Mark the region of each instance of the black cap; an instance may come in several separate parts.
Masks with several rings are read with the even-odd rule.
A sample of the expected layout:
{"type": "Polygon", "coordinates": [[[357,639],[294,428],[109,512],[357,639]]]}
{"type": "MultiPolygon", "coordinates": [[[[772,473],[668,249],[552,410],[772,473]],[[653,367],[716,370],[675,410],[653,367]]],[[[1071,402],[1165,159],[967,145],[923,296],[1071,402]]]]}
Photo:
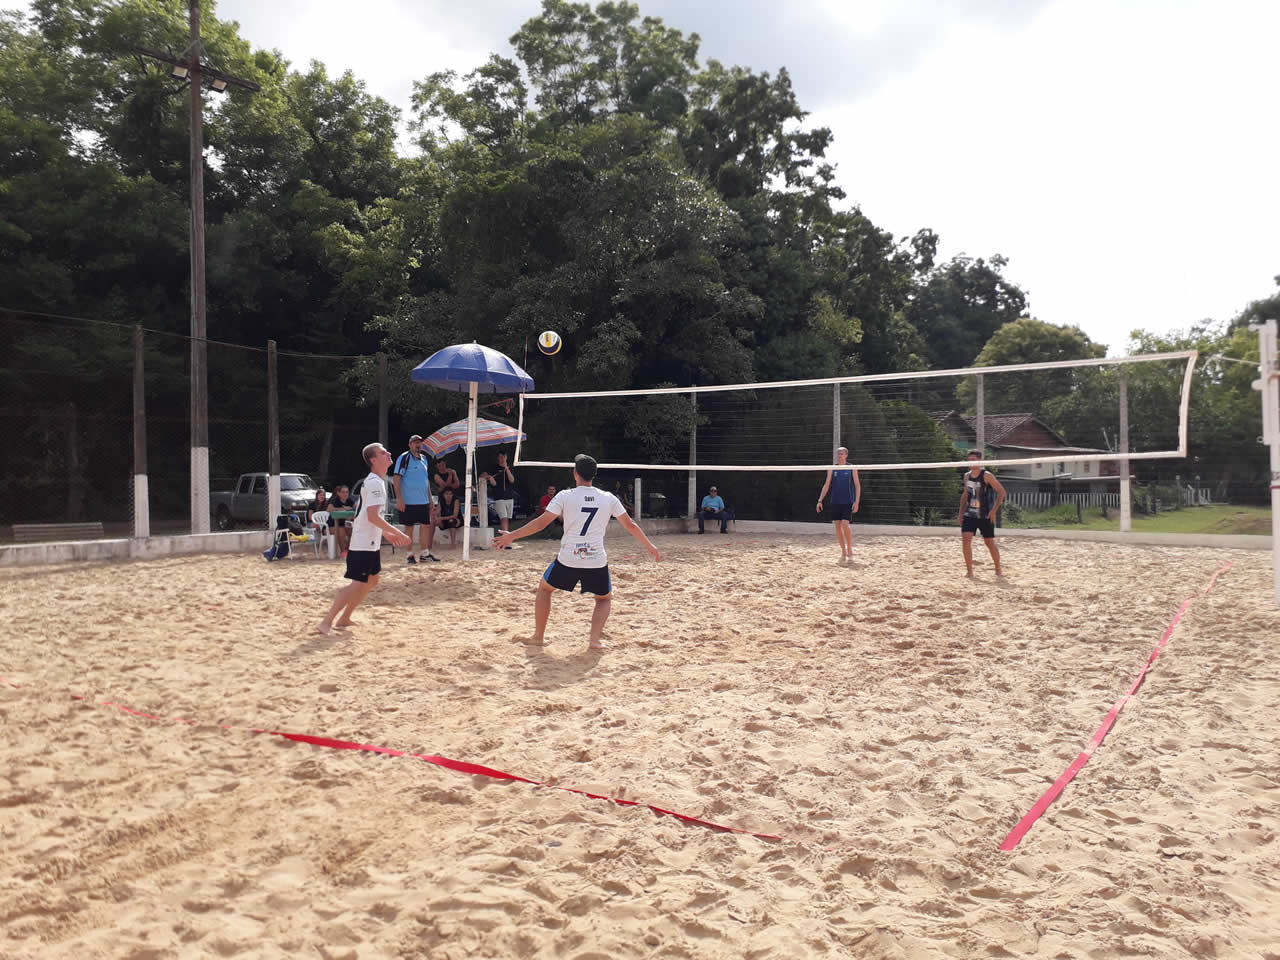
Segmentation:
{"type": "Polygon", "coordinates": [[[585,454],[578,454],[574,460],[574,468],[576,473],[583,479],[588,481],[593,480],[596,474],[598,467],[597,463],[595,459],[585,454]]]}

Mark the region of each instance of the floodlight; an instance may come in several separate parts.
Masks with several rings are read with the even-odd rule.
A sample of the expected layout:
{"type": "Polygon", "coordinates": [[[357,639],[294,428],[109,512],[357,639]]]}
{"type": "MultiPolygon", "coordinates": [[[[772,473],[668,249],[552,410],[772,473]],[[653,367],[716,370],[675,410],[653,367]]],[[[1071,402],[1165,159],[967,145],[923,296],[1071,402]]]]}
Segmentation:
{"type": "Polygon", "coordinates": [[[220,93],[225,91],[228,85],[226,80],[219,78],[215,78],[211,84],[213,90],[220,93]]]}
{"type": "Polygon", "coordinates": [[[189,67],[178,65],[174,65],[171,70],[171,76],[178,79],[187,79],[189,74],[189,67]]]}

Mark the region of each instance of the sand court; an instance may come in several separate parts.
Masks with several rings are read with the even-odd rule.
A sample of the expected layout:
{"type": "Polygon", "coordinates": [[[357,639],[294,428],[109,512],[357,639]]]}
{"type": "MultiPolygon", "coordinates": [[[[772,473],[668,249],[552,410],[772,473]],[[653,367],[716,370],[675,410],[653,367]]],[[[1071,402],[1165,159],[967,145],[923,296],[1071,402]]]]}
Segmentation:
{"type": "Polygon", "coordinates": [[[357,613],[358,627],[323,637],[309,632],[340,582],[341,565],[311,560],[266,566],[260,557],[198,556],[129,563],[0,569],[0,673],[21,686],[0,686],[3,761],[0,785],[0,955],[20,957],[659,957],[1280,957],[1280,681],[1269,553],[1003,539],[1008,584],[996,582],[984,550],[975,550],[977,580],[965,581],[958,538],[856,538],[854,564],[841,566],[834,537],[664,536],[657,565],[626,541],[610,540],[615,598],[604,654],[586,650],[591,600],[557,594],[544,648],[526,648],[536,579],[556,551],[554,541],[525,540],[504,554],[408,568],[386,551],[383,581],[357,613]],[[251,733],[252,728],[311,734],[482,764],[546,783],[650,803],[746,831],[779,834],[777,842],[713,829],[568,792],[455,772],[409,758],[333,750],[251,733]],[[1228,561],[1234,566],[1189,607],[1161,656],[1097,753],[1011,854],[999,842],[1081,750],[1146,660],[1179,607],[1228,561]],[[97,703],[106,700],[184,723],[137,717],[97,703]]]}

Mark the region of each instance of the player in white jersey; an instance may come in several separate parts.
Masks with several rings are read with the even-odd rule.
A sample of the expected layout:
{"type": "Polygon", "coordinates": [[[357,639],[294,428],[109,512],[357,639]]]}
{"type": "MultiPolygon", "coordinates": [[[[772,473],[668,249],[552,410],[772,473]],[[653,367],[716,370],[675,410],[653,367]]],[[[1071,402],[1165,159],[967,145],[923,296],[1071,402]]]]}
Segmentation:
{"type": "Polygon", "coordinates": [[[505,533],[494,540],[495,547],[503,549],[515,540],[538,533],[560,517],[565,528],[559,553],[546,570],[538,587],[535,603],[535,634],[523,642],[532,646],[543,646],[545,629],[549,616],[553,591],[559,589],[571,592],[580,583],[582,592],[596,595],[588,646],[592,649],[603,649],[602,633],[611,608],[611,585],[604,542],[605,532],[611,517],[616,517],[625,530],[643,544],[656,561],[660,559],[660,553],[614,495],[593,486],[597,465],[593,458],[581,453],[575,459],[574,473],[575,487],[558,492],[541,515],[519,529],[505,533]]]}
{"type": "Polygon", "coordinates": [[[345,627],[353,625],[351,614],[378,582],[381,566],[381,544],[384,537],[394,544],[404,546],[411,542],[408,537],[385,520],[382,515],[387,498],[383,478],[391,463],[391,454],[379,443],[371,443],[364,448],[363,456],[371,471],[362,485],[357,500],[344,576],[353,582],[338,592],[328,612],[316,629],[321,634],[329,634],[334,626],[345,627]]]}

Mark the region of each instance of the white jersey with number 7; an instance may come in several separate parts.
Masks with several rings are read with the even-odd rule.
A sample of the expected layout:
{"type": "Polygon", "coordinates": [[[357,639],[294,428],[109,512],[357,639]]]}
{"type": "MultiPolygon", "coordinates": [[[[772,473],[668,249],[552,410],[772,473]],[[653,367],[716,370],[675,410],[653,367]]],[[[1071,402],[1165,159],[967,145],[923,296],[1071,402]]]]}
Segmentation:
{"type": "Polygon", "coordinates": [[[626,511],[620,500],[611,493],[589,486],[578,486],[559,491],[548,504],[547,511],[562,518],[564,528],[558,560],[562,565],[578,568],[599,568],[607,565],[607,556],[604,545],[605,532],[611,517],[622,516],[626,511]]]}

